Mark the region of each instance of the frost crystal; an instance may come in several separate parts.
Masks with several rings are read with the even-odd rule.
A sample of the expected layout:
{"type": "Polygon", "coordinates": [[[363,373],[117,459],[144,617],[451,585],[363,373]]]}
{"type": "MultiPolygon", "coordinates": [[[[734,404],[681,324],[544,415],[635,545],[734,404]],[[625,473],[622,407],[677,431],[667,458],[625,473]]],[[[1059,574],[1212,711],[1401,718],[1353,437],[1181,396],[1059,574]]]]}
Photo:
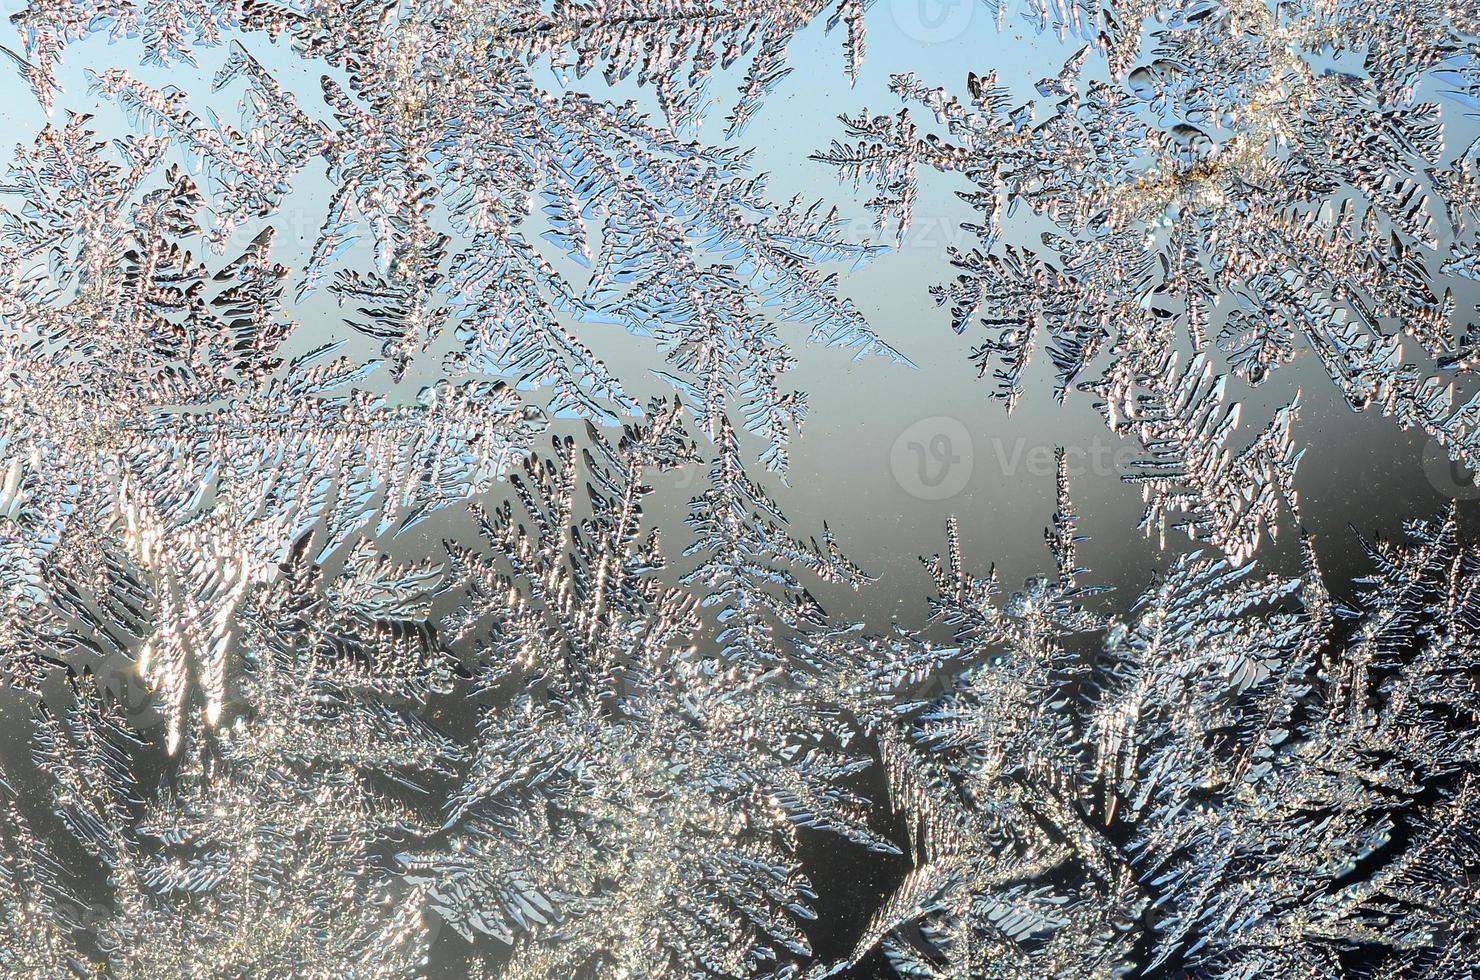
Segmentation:
{"type": "Polygon", "coordinates": [[[1265,3],[1236,1],[1160,9],[1138,30],[1153,8],[1135,3],[1061,13],[1071,25],[1086,16],[1104,28],[1057,73],[1036,83],[1039,99],[1018,104],[994,71],[967,77],[966,102],[914,75],[895,75],[891,89],[907,104],[897,115],[845,115],[850,136],[817,155],[847,178],[879,188],[868,203],[881,223],[908,232],[923,170],[962,175],[974,188],[962,194],[980,218],[962,226],[979,244],[948,250],[957,278],[931,290],[958,334],[984,327],[988,335],[969,355],[1009,411],[1024,397],[1031,355],[1041,345],[1052,365],[1054,396],[1093,391],[1112,430],[1135,435],[1152,455],[1190,484],[1183,492],[1148,488],[1148,524],[1161,525],[1166,510],[1190,512],[1189,535],[1215,544],[1236,562],[1248,558],[1270,508],[1247,514],[1248,496],[1289,484],[1299,453],[1288,445],[1292,401],[1229,468],[1189,457],[1183,442],[1221,447],[1237,428],[1237,413],[1217,422],[1187,374],[1179,383],[1162,360],[1169,349],[1222,353],[1220,372],[1257,387],[1306,350],[1356,411],[1371,407],[1425,433],[1471,470],[1480,469],[1479,402],[1464,399],[1476,339],[1456,322],[1456,294],[1475,273],[1475,167],[1480,144],[1446,141],[1445,122],[1460,123],[1480,92],[1473,55],[1480,19],[1468,4],[1265,3]],[[916,118],[922,110],[943,132],[916,118]]]}
{"type": "Polygon", "coordinates": [[[1035,578],[1001,602],[998,584],[966,573],[952,528],[950,557],[929,562],[940,590],[932,604],[970,666],[954,675],[947,694],[916,706],[873,664],[855,690],[868,693],[895,806],[908,817],[917,863],[864,933],[853,959],[879,943],[902,976],[1094,977],[1144,971],[1219,977],[1340,975],[1359,967],[1376,975],[1457,976],[1476,953],[1474,863],[1480,855],[1473,752],[1465,735],[1480,707],[1466,678],[1476,667],[1480,551],[1459,544],[1453,517],[1412,526],[1412,542],[1370,547],[1374,568],[1355,610],[1336,607],[1323,587],[1309,546],[1303,577],[1265,576],[1195,553],[1183,556],[1141,596],[1132,617],[1105,619],[1086,610],[1072,551],[1072,522],[1062,500],[1050,541],[1059,560],[1058,576],[1035,578]]]}
{"type": "MultiPolygon", "coordinates": [[[[983,5],[1000,30],[1015,16],[1068,46],[1026,103],[997,72],[967,76],[965,103],[917,75],[893,76],[905,110],[875,117],[846,99],[865,74],[866,0],[158,0],[32,0],[14,5],[5,63],[36,102],[0,177],[0,706],[11,722],[0,770],[0,974],[22,978],[609,978],[1470,976],[1480,958],[1480,551],[1461,506],[1364,546],[1355,583],[1316,547],[1304,411],[1375,408],[1480,471],[1476,338],[1465,321],[1480,271],[1480,146],[1465,119],[1480,103],[1480,22],[1472,5],[1048,0],[983,5]],[[1115,440],[1139,450],[1119,475],[1140,489],[1159,567],[1136,601],[1093,579],[1061,449],[1046,566],[1014,592],[974,566],[977,496],[946,524],[944,553],[924,560],[925,597],[845,536],[855,473],[831,482],[800,435],[830,395],[806,381],[860,358],[898,378],[932,339],[871,321],[857,269],[888,251],[835,205],[753,168],[812,142],[746,148],[800,47],[837,28],[841,70],[811,80],[843,121],[811,172],[874,186],[867,208],[903,242],[938,171],[958,184],[973,247],[950,249],[955,279],[934,290],[976,371],[1010,411],[1049,391],[1065,415],[1090,402],[1115,440]],[[1306,368],[1334,386],[1280,387],[1306,368]],[[789,519],[822,502],[833,519],[789,519]]],[[[910,410],[893,390],[848,396],[910,410]]]]}

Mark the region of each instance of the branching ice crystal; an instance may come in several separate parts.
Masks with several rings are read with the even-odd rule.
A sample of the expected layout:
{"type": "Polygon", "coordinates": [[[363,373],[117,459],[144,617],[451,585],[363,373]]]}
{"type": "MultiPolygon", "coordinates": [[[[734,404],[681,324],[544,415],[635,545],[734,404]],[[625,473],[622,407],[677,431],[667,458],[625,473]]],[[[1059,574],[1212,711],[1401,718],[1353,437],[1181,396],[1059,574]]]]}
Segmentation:
{"type": "Polygon", "coordinates": [[[616,447],[594,435],[587,456],[588,486],[582,495],[571,440],[557,441],[553,458],[532,463],[514,486],[524,512],[517,524],[511,507],[479,517],[487,552],[454,549],[454,567],[465,569],[470,597],[450,620],[445,636],[485,636],[483,689],[500,700],[484,715],[473,765],[448,806],[451,851],[403,855],[409,877],[429,888],[434,909],[465,936],[483,933],[513,944],[510,976],[750,975],[777,963],[799,963],[812,949],[801,923],[811,918],[814,893],[797,860],[798,826],[832,831],[866,847],[889,852],[894,846],[870,829],[865,802],[843,784],[869,760],[836,747],[829,722],[802,696],[694,648],[702,621],[692,598],[652,577],[663,561],[654,538],[639,533],[647,472],[693,459],[676,410],[654,405],[649,426],[630,427],[616,447]],[[581,495],[591,516],[579,518],[581,495]]]}
{"type": "Polygon", "coordinates": [[[43,606],[55,628],[8,652],[11,676],[32,678],[52,639],[127,651],[138,640],[140,669],[170,707],[172,739],[178,741],[192,660],[213,722],[221,711],[233,617],[246,589],[273,576],[290,543],[322,519],[332,549],[362,529],[400,530],[490,484],[524,449],[541,419],[507,388],[489,381],[438,382],[404,407],[354,386],[364,371],[325,347],[285,362],[276,353],[291,329],[277,307],[287,270],[269,260],[270,231],[213,276],[177,242],[201,231],[195,217],[203,202],[193,180],[171,168],[164,187],[133,197],[163,146],[154,140],[125,140],[111,148],[94,141],[84,117],[73,117],[63,129],[48,128],[13,167],[11,179],[25,206],[6,215],[4,294],[14,329],[3,337],[7,377],[3,408],[9,527],[15,528],[6,576],[22,608],[43,606]]]}
{"type": "Polygon", "coordinates": [[[361,559],[352,563],[321,600],[306,595],[301,548],[274,585],[255,594],[241,644],[250,666],[241,713],[217,735],[195,725],[181,766],[151,795],[141,820],[134,814],[140,799],[130,757],[141,747],[86,677],[65,720],[43,710],[36,736],[37,764],[55,780],[55,809],[107,874],[109,904],[90,910],[89,930],[108,975],[119,977],[199,976],[395,977],[417,971],[428,941],[421,894],[377,869],[377,846],[422,826],[415,810],[373,783],[376,774],[430,772],[459,756],[459,749],[415,717],[388,703],[390,693],[411,699],[434,683],[447,666],[422,639],[401,635],[402,617],[425,617],[426,569],[393,569],[361,559]],[[367,656],[356,670],[340,664],[367,656]]]}
{"type": "Polygon", "coordinates": [[[1063,496],[1050,536],[1060,574],[1031,580],[1001,603],[997,583],[965,573],[953,528],[949,558],[930,561],[940,591],[932,604],[972,664],[955,676],[947,693],[924,707],[875,710],[894,803],[910,819],[917,864],[862,937],[855,959],[878,942],[903,976],[1107,976],[1146,970],[1222,977],[1344,975],[1360,966],[1374,975],[1458,976],[1477,951],[1473,866],[1479,858],[1474,753],[1465,734],[1480,708],[1472,688],[1480,554],[1459,543],[1453,517],[1413,525],[1411,543],[1371,546],[1374,569],[1357,609],[1337,607],[1322,586],[1308,546],[1304,576],[1255,578],[1252,569],[1194,553],[1183,557],[1140,598],[1134,617],[1105,619],[1087,610],[1071,549],[1073,521],[1063,496]]]}
{"type": "Polygon", "coordinates": [[[785,487],[810,398],[791,384],[795,341],[908,363],[850,299],[840,274],[880,253],[824,201],[776,198],[736,137],[789,70],[787,48],[808,25],[843,29],[847,78],[863,64],[864,0],[503,2],[461,0],[31,0],[12,16],[20,44],[5,53],[50,120],[15,149],[0,187],[0,712],[16,721],[0,777],[0,974],[28,978],[821,977],[1466,976],[1480,960],[1479,555],[1455,510],[1366,548],[1369,573],[1352,588],[1324,584],[1297,483],[1297,414],[1313,392],[1280,391],[1267,415],[1245,428],[1238,393],[1305,359],[1358,411],[1375,406],[1471,467],[1480,462],[1474,343],[1459,296],[1480,274],[1479,150],[1453,122],[1480,104],[1473,8],[1424,4],[1029,1],[1018,12],[1079,49],[1036,85],[1050,112],[1014,99],[995,74],[967,78],[967,104],[915,76],[896,77],[900,114],[848,114],[824,162],[879,191],[867,204],[902,237],[910,229],[925,169],[964,176],[977,246],[950,252],[957,278],[934,291],[958,331],[987,330],[967,356],[1010,410],[1033,394],[1040,345],[1057,399],[1089,395],[1110,431],[1144,449],[1123,476],[1140,486],[1164,566],[1132,605],[1090,582],[1061,452],[1048,571],[1013,591],[970,569],[955,519],[915,625],[851,623],[823,606],[827,589],[883,597],[822,522],[816,538],[788,523],[785,487]],[[1284,540],[1301,547],[1297,574],[1263,574],[1254,559],[1284,540]],[[77,113],[74,63],[114,121],[77,113]],[[726,135],[698,143],[711,102],[728,103],[726,135]],[[651,362],[626,375],[605,326],[651,362]],[[296,247],[286,229],[308,200],[315,229],[296,247]],[[318,77],[317,87],[288,84],[285,63],[318,77]],[[1176,552],[1176,527],[1207,550],[1176,552]]]}
{"type": "MultiPolygon", "coordinates": [[[[1477,469],[1476,403],[1469,393],[1474,339],[1458,317],[1453,289],[1471,269],[1477,218],[1473,177],[1478,143],[1457,146],[1445,132],[1477,98],[1474,46],[1480,25],[1470,4],[1267,3],[1252,1],[1168,7],[1129,4],[1060,12],[1061,24],[1100,23],[1106,29],[1036,88],[1050,109],[1015,101],[994,72],[968,77],[965,102],[913,75],[895,76],[892,88],[908,105],[898,114],[843,116],[852,137],[817,155],[847,177],[879,188],[868,205],[902,236],[911,223],[921,170],[959,173],[976,187],[962,196],[981,216],[966,228],[980,244],[949,250],[957,278],[933,292],[959,334],[979,323],[989,335],[969,356],[1010,411],[1023,395],[1033,349],[1045,348],[1060,400],[1075,388],[1094,391],[1113,430],[1136,435],[1156,457],[1176,458],[1175,440],[1203,442],[1212,433],[1199,398],[1174,398],[1162,358],[1179,345],[1202,358],[1219,351],[1217,372],[1257,386],[1307,348],[1354,410],[1374,407],[1438,441],[1455,460],[1477,469]],[[1145,397],[1161,421],[1143,425],[1136,411],[1145,397]],[[914,107],[935,118],[943,137],[917,121],[914,107]],[[1043,248],[1021,245],[1030,234],[1043,248]]],[[[1177,460],[1175,466],[1203,476],[1176,499],[1192,537],[1213,543],[1236,562],[1249,557],[1268,509],[1250,519],[1238,497],[1289,485],[1298,453],[1287,444],[1292,402],[1222,478],[1203,461],[1177,460]],[[1255,457],[1259,484],[1248,483],[1255,457]]],[[[1152,488],[1150,523],[1160,525],[1167,498],[1152,488]]],[[[1232,416],[1218,444],[1233,434],[1232,416]]]]}
{"type": "MultiPolygon", "coordinates": [[[[213,86],[245,85],[243,130],[197,116],[180,91],[155,89],[118,68],[95,73],[97,88],[117,101],[143,129],[172,140],[210,175],[223,204],[211,236],[219,249],[243,218],[273,216],[296,173],[321,157],[336,188],[299,286],[300,297],[325,280],[336,260],[367,234],[375,257],[374,274],[339,271],[331,288],[373,318],[353,325],[381,341],[397,374],[450,324],[457,343],[443,352],[459,370],[512,376],[526,386],[554,388],[552,411],[604,419],[638,408],[615,377],[561,319],[617,320],[644,332],[660,329],[670,303],[686,301],[678,270],[701,271],[717,257],[732,264],[726,273],[742,304],[780,306],[786,319],[808,324],[814,341],[897,357],[815,263],[865,260],[875,249],[844,240],[835,214],[795,201],[780,208],[766,199],[764,177],[748,175],[746,153],[686,142],[626,104],[603,103],[575,90],[556,95],[536,85],[529,64],[553,54],[557,67],[574,54],[577,75],[604,59],[614,80],[639,65],[674,127],[692,121],[710,69],[757,46],[735,119],[746,117],[783,72],[787,38],[825,8],[802,5],[644,10],[560,4],[550,12],[459,4],[199,4],[199,11],[154,11],[177,18],[171,30],[145,34],[147,57],[179,58],[181,48],[151,42],[162,36],[214,45],[221,35],[191,24],[230,24],[238,31],[290,37],[301,56],[321,59],[351,76],[350,88],[325,74],[322,94],[333,124],[314,119],[237,42],[213,86]],[[451,257],[438,223],[449,222],[468,246],[451,257]],[[556,248],[553,256],[535,246],[541,236],[556,248]]],[[[47,92],[64,43],[100,29],[107,20],[61,6],[32,6],[16,17],[27,30],[27,69],[40,92],[47,92]]],[[[861,52],[861,6],[848,0],[836,13],[850,24],[850,52],[861,52]]],[[[711,330],[740,328],[697,312],[711,330]]],[[[784,355],[776,353],[770,372],[784,370],[784,355]]]]}
{"type": "MultiPolygon", "coordinates": [[[[109,901],[86,916],[41,846],[3,879],[8,889],[56,911],[29,962],[97,950],[110,975],[404,976],[419,972],[434,921],[503,948],[494,975],[830,975],[880,948],[905,976],[1104,976],[1147,966],[1218,976],[1329,974],[1363,963],[1448,977],[1477,951],[1474,752],[1464,734],[1480,713],[1473,686],[1480,552],[1460,542],[1453,517],[1412,525],[1412,543],[1377,542],[1352,610],[1329,598],[1307,542],[1304,575],[1284,578],[1193,553],[1177,559],[1127,617],[1102,615],[1076,555],[1079,534],[1064,478],[1048,539],[1057,567],[1004,599],[996,577],[969,573],[953,525],[948,555],[929,560],[934,618],[953,637],[946,647],[903,629],[876,638],[839,626],[799,638],[789,673],[756,674],[743,662],[697,648],[704,626],[693,596],[662,581],[662,550],[642,525],[650,477],[695,459],[678,407],[656,404],[617,440],[560,438],[511,482],[516,504],[477,511],[481,542],[449,545],[443,562],[397,563],[362,541],[328,573],[310,536],[295,542],[275,575],[245,590],[236,618],[245,675],[218,729],[193,724],[175,770],[154,790],[138,785],[131,760],[143,749],[84,675],[65,714],[41,707],[33,745],[57,817],[106,873],[109,901]],[[809,928],[817,898],[799,854],[804,826],[882,853],[907,847],[915,865],[840,963],[817,963],[809,928]],[[459,649],[477,666],[478,733],[466,744],[421,717],[457,685],[459,649]],[[851,782],[876,752],[886,771],[890,808],[905,819],[908,841],[892,842],[851,782]],[[427,792],[448,785],[444,806],[427,792]]],[[[12,807],[5,832],[30,840],[29,818],[12,807]]],[[[27,920],[13,899],[8,929],[27,920]]]]}

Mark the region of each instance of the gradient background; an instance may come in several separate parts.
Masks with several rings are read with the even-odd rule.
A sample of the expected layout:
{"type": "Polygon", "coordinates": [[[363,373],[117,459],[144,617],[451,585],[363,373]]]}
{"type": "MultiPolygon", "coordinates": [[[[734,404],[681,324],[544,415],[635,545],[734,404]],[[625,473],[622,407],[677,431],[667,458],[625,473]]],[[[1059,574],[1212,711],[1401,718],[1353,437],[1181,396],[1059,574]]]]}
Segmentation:
{"type": "MultiPolygon", "coordinates": [[[[1052,401],[1046,357],[1035,357],[1018,411],[1007,417],[965,355],[985,334],[955,335],[926,289],[953,276],[945,247],[975,244],[957,225],[975,216],[955,194],[970,187],[962,180],[927,173],[923,179],[912,228],[901,246],[843,277],[842,287],[885,341],[917,363],[915,370],[877,358],[854,360],[848,351],[804,347],[805,327],[782,326],[801,363],[784,381],[809,394],[810,417],[794,447],[787,486],[771,479],[770,488],[801,538],[820,533],[825,520],[847,554],[878,580],[859,592],[823,587],[815,591],[833,615],[877,627],[922,625],[930,583],[917,557],[944,549],[946,518],[959,517],[968,566],[978,573],[995,563],[1007,588],[1052,565],[1042,535],[1053,509],[1053,447],[1111,464],[1074,469],[1073,498],[1087,536],[1079,555],[1091,581],[1115,587],[1101,603],[1124,611],[1153,573],[1190,544],[1170,533],[1165,551],[1134,529],[1144,509],[1137,487],[1122,483],[1113,461],[1138,458],[1137,448],[1106,431],[1088,395],[1072,394],[1062,406],[1052,401]],[[922,484],[912,443],[933,444],[953,459],[937,489],[922,484]]],[[[852,218],[857,238],[873,235],[859,203],[868,195],[838,182],[833,169],[807,158],[844,134],[837,114],[896,112],[901,103],[887,91],[891,74],[914,71],[929,84],[964,92],[966,73],[994,70],[1020,99],[1034,98],[1033,82],[1056,71],[1083,42],[1033,33],[1013,16],[999,32],[986,5],[975,0],[877,0],[868,15],[868,52],[856,86],[846,83],[840,32],[825,34],[821,19],[800,34],[792,48],[793,70],[734,143],[755,147],[754,166],[772,175],[772,196],[831,200],[852,218]]],[[[1304,356],[1257,390],[1230,378],[1229,397],[1245,402],[1240,449],[1299,388],[1303,402],[1294,436],[1306,451],[1298,477],[1303,527],[1313,533],[1322,570],[1337,597],[1351,595],[1350,580],[1367,566],[1355,533],[1398,535],[1405,519],[1433,515],[1454,499],[1469,530],[1480,526],[1480,492],[1454,471],[1421,433],[1404,432],[1391,420],[1350,411],[1312,357],[1304,356]]],[[[137,44],[126,40],[111,48],[96,37],[69,48],[58,107],[95,113],[97,130],[106,137],[133,131],[114,104],[89,95],[84,69],[121,66],[148,83],[190,91],[194,111],[235,121],[233,93],[210,96],[209,79],[226,55],[222,48],[199,51],[200,67],[139,68],[137,44]]],[[[823,901],[819,954],[840,955],[904,866],[820,839],[812,862],[823,901]]],[[[631,337],[618,326],[578,323],[573,326],[638,400],[672,391],[649,371],[662,362],[652,339],[631,337]]],[[[265,221],[277,228],[280,260],[301,269],[322,217],[329,186],[319,165],[308,167],[280,213],[265,221]]],[[[32,138],[46,121],[20,77],[6,65],[0,72],[0,157],[32,138]]],[[[331,296],[323,291],[289,313],[301,324],[290,345],[304,350],[336,337],[372,349],[345,326],[331,296]]],[[[661,483],[650,512],[681,574],[685,502],[697,489],[693,474],[661,483]]],[[[322,70],[255,36],[246,45],[314,112],[322,70]]],[[[408,556],[434,553],[438,540],[463,534],[454,508],[396,540],[408,556]]],[[[1286,515],[1278,542],[1262,546],[1261,567],[1287,571],[1298,568],[1298,530],[1286,515]]],[[[699,138],[718,142],[735,83],[722,76],[710,88],[717,103],[699,138]]],[[[23,759],[13,699],[6,697],[0,755],[23,759]]],[[[399,388],[408,398],[434,374],[437,357],[399,388]]],[[[0,46],[21,50],[14,28],[0,21],[0,46]]],[[[645,93],[626,84],[613,95],[652,104],[645,93]]],[[[1460,294],[1460,316],[1470,319],[1474,297],[1460,294]]],[[[597,73],[581,84],[597,94],[605,88],[597,73]]],[[[879,964],[871,960],[854,975],[874,976],[879,964]]],[[[365,255],[350,254],[344,265],[365,265],[365,255]]],[[[246,242],[257,229],[244,226],[236,241],[246,242]]],[[[0,8],[7,15],[22,5],[6,0],[0,8]]]]}

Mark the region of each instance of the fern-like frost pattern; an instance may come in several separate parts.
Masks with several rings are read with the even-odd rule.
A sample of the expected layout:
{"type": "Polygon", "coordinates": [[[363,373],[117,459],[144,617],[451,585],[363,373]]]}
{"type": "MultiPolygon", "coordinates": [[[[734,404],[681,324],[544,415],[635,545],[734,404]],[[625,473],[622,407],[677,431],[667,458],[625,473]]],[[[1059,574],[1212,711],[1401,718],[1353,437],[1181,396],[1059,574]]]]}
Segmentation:
{"type": "MultiPolygon", "coordinates": [[[[31,0],[13,5],[2,65],[32,100],[0,179],[0,715],[0,975],[21,978],[752,978],[1471,977],[1480,961],[1480,546],[1463,502],[1380,535],[1316,536],[1308,415],[1325,405],[1388,418],[1480,473],[1475,281],[1480,279],[1480,16],[1472,3],[966,0],[999,39],[1022,27],[1065,55],[1024,95],[988,55],[955,92],[926,58],[888,84],[904,107],[875,115],[852,92],[870,84],[864,29],[886,13],[866,0],[31,0]],[[837,405],[793,378],[916,375],[943,347],[990,401],[1086,415],[1124,448],[1157,565],[1131,596],[1093,572],[1067,451],[1059,450],[1040,572],[1014,588],[978,556],[979,497],[965,497],[913,573],[856,559],[841,521],[792,517],[852,493],[817,470],[803,427],[837,405]],[[967,243],[944,251],[932,298],[953,331],[899,330],[860,283],[905,244],[942,180],[967,243]],[[826,92],[836,132],[781,147],[746,143],[802,87],[826,92]],[[796,195],[759,165],[788,152],[828,184],[796,195]],[[793,53],[836,33],[829,73],[795,72],[793,53]]],[[[916,35],[895,4],[886,47],[916,35]]]]}

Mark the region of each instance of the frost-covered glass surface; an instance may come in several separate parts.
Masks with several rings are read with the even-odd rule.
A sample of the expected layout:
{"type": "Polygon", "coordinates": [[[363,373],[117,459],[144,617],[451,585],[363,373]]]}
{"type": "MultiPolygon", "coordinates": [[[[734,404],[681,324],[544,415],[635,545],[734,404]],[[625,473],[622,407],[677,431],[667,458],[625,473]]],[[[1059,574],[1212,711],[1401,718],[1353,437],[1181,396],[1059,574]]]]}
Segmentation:
{"type": "Polygon", "coordinates": [[[1029,0],[12,0],[0,36],[0,597],[0,976],[26,978],[619,978],[1470,977],[1480,970],[1480,495],[1480,7],[1468,2],[1029,0]]]}

